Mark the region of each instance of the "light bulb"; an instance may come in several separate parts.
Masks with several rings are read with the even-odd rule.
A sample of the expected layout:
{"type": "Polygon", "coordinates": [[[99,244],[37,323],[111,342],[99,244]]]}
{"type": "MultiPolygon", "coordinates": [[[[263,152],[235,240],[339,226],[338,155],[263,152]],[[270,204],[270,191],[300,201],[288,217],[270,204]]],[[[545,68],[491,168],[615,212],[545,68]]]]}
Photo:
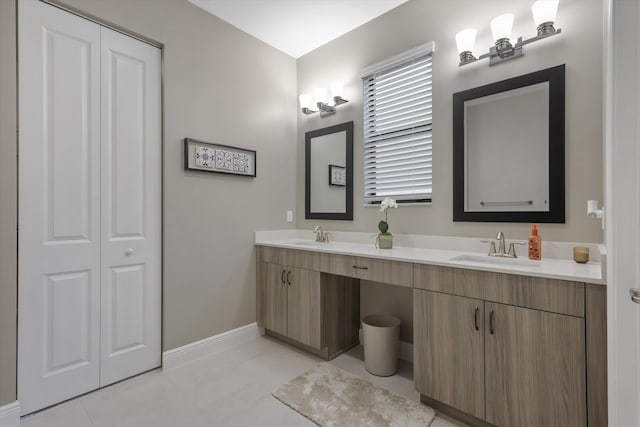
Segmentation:
{"type": "Polygon", "coordinates": [[[535,25],[537,27],[544,23],[551,22],[551,23],[555,22],[555,19],[557,11],[559,0],[538,0],[533,4],[531,8],[535,25]]]}
{"type": "Polygon", "coordinates": [[[300,107],[302,108],[306,108],[310,110],[314,109],[314,106],[312,102],[311,95],[306,93],[302,93],[304,94],[299,95],[299,99],[300,107]]]}
{"type": "Polygon", "coordinates": [[[504,14],[496,17],[492,20],[490,24],[493,37],[494,41],[497,41],[501,39],[510,39],[511,35],[512,26],[514,17],[513,14],[504,14]]]}
{"type": "Polygon", "coordinates": [[[315,91],[315,102],[318,103],[327,103],[327,92],[326,88],[316,88],[315,91]]]}
{"type": "Polygon", "coordinates": [[[461,31],[456,34],[456,41],[458,53],[460,54],[467,51],[472,52],[474,48],[475,41],[476,35],[476,29],[466,29],[461,31]]]}
{"type": "Polygon", "coordinates": [[[343,85],[340,81],[335,81],[331,83],[331,94],[333,98],[337,97],[342,98],[343,92],[343,85]]]}

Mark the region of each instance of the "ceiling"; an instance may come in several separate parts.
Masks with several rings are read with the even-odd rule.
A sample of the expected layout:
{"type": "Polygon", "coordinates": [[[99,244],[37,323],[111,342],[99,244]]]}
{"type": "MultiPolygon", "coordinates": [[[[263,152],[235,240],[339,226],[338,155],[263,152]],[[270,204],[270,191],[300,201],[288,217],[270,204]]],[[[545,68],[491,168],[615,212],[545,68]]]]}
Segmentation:
{"type": "Polygon", "coordinates": [[[408,0],[188,0],[196,5],[236,27],[295,58],[302,56],[307,53],[406,2],[408,0]]]}

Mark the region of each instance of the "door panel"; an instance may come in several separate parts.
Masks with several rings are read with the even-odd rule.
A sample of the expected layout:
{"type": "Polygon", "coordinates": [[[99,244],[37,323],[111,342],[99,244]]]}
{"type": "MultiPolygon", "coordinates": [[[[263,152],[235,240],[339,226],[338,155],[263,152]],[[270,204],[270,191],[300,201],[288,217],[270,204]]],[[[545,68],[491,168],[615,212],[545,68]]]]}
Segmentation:
{"type": "Polygon", "coordinates": [[[95,135],[90,133],[91,124],[87,119],[92,110],[91,101],[96,102],[89,86],[97,76],[92,74],[95,70],[91,63],[91,42],[48,28],[43,28],[44,38],[42,57],[43,67],[43,118],[46,129],[43,133],[42,149],[44,158],[44,197],[46,201],[45,220],[48,242],[65,242],[90,239],[89,233],[92,208],[91,204],[92,156],[97,155],[95,135]]]}
{"type": "Polygon", "coordinates": [[[500,304],[486,303],[485,327],[486,367],[486,421],[499,426],[537,427],[541,426],[556,427],[586,426],[585,349],[584,320],[580,318],[500,304]]]}
{"type": "Polygon", "coordinates": [[[161,269],[160,265],[161,225],[161,177],[160,50],[109,29],[101,28],[102,92],[102,213],[102,316],[101,387],[158,366],[161,362],[161,269]]]}
{"type": "Polygon", "coordinates": [[[483,301],[416,289],[414,295],[414,378],[416,387],[422,394],[482,419],[485,411],[484,388],[484,342],[483,301]]]}
{"type": "Polygon", "coordinates": [[[124,352],[135,350],[144,345],[145,329],[144,316],[144,265],[135,265],[112,269],[111,273],[110,282],[106,285],[110,287],[105,305],[111,309],[108,314],[110,335],[106,337],[109,342],[109,358],[124,352]]]}
{"type": "Polygon", "coordinates": [[[317,349],[321,349],[321,301],[320,272],[289,267],[286,278],[288,291],[287,302],[288,313],[287,322],[288,327],[287,329],[288,337],[304,344],[308,345],[317,349]]]}
{"type": "Polygon", "coordinates": [[[266,269],[267,279],[265,283],[265,317],[264,322],[265,328],[285,336],[287,335],[287,295],[286,272],[288,271],[284,266],[268,263],[266,269]]]}
{"type": "MultiPolygon", "coordinates": [[[[106,131],[106,141],[110,159],[110,180],[108,184],[110,199],[108,205],[111,230],[109,234],[110,238],[144,237],[144,173],[145,131],[144,127],[145,107],[144,97],[145,81],[145,62],[128,56],[111,49],[106,52],[106,59],[110,74],[107,84],[108,109],[104,112],[108,117],[109,127],[106,131]]],[[[151,150],[159,150],[159,146],[151,146],[151,150]]]]}
{"type": "Polygon", "coordinates": [[[19,3],[19,184],[19,285],[18,394],[23,415],[99,387],[100,214],[100,102],[100,28],[95,24],[35,0],[26,0],[19,3]]]}
{"type": "Polygon", "coordinates": [[[44,290],[44,309],[43,318],[47,326],[44,330],[45,365],[44,376],[54,375],[63,370],[67,370],[88,365],[91,352],[90,332],[88,327],[89,321],[89,311],[91,295],[90,271],[82,271],[70,273],[49,275],[46,280],[44,290]]]}

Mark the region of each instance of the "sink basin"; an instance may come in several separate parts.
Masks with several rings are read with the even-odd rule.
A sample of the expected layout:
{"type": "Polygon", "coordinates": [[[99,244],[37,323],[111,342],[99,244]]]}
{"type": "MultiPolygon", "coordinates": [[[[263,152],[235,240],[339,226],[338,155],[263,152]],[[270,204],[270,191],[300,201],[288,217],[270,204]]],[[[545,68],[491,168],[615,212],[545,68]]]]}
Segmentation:
{"type": "Polygon", "coordinates": [[[535,267],[539,267],[540,263],[539,261],[534,261],[525,259],[515,258],[494,257],[477,255],[470,255],[464,254],[451,258],[452,261],[457,261],[478,263],[483,264],[501,266],[514,266],[535,267]]]}

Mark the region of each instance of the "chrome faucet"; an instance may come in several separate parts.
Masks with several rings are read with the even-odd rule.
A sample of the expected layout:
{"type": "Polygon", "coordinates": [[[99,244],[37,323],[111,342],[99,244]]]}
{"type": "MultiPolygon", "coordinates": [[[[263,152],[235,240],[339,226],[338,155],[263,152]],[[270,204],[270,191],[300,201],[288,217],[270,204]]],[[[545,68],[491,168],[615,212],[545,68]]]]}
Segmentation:
{"type": "Polygon", "coordinates": [[[504,257],[505,255],[505,240],[504,235],[502,231],[499,231],[496,236],[496,240],[498,240],[499,244],[498,248],[498,252],[495,256],[499,256],[504,257]]]}
{"type": "Polygon", "coordinates": [[[482,240],[482,242],[491,244],[490,245],[488,256],[497,257],[513,258],[517,258],[516,250],[515,249],[515,245],[524,245],[527,243],[523,241],[514,241],[510,242],[508,251],[506,251],[505,246],[505,240],[504,233],[500,231],[497,234],[495,240],[482,240]],[[498,249],[496,250],[496,239],[498,242],[498,249]]]}
{"type": "Polygon", "coordinates": [[[329,241],[329,232],[324,232],[321,226],[316,226],[313,231],[316,235],[316,242],[324,242],[328,243],[329,241]]]}

